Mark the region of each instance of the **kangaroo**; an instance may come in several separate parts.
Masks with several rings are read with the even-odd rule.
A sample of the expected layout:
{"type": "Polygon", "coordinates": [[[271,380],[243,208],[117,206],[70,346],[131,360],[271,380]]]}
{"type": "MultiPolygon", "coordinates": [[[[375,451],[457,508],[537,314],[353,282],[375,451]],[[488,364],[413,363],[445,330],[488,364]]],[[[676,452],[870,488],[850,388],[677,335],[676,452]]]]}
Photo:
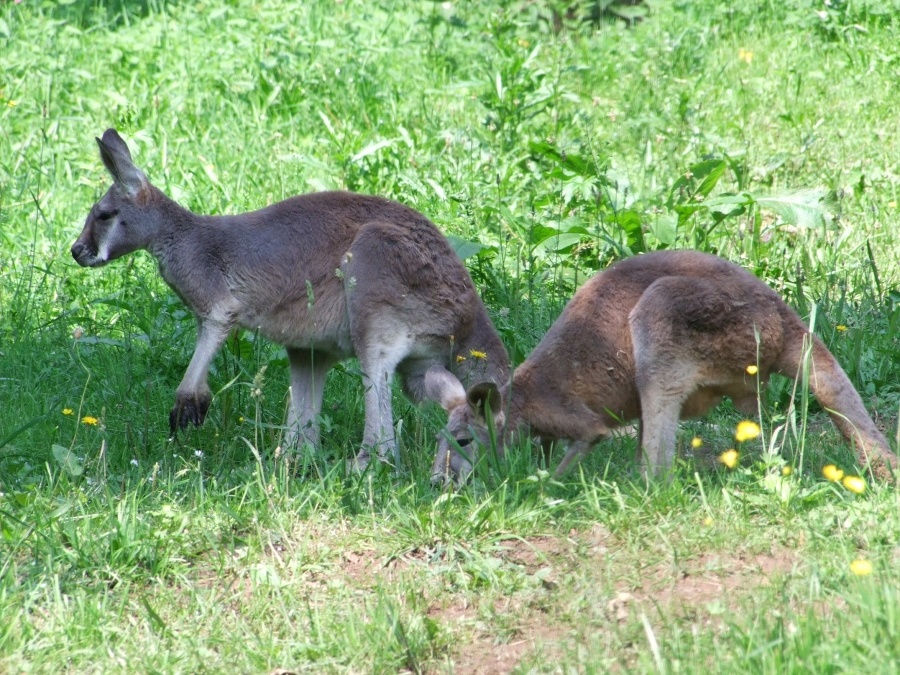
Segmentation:
{"type": "Polygon", "coordinates": [[[425,399],[424,375],[430,368],[470,382],[475,377],[502,384],[509,376],[509,358],[466,269],[446,239],[425,216],[403,205],[379,197],[340,192],[324,192],[296,196],[253,212],[230,216],[196,215],[167,197],[134,165],[128,146],[113,128],[97,140],[102,160],[114,183],[92,208],[70,253],[81,266],[98,267],[137,250],[146,250],[157,260],[162,277],[197,317],[198,335],[193,357],[179,386],[169,418],[171,432],[204,422],[212,397],[207,381],[210,364],[229,332],[237,326],[257,331],[286,348],[290,366],[290,398],[286,442],[318,444],[318,422],[326,374],[336,362],[358,356],[365,389],[365,423],[362,446],[354,462],[358,470],[367,466],[373,449],[381,461],[399,460],[392,419],[390,379],[399,372],[405,392],[415,403],[425,399]],[[473,349],[481,358],[468,358],[473,349]]]}
{"type": "Polygon", "coordinates": [[[492,382],[475,385],[467,391],[451,374],[435,369],[426,372],[425,387],[430,397],[441,402],[449,414],[447,437],[439,443],[438,459],[445,458],[450,470],[457,464],[449,439],[462,448],[476,441],[483,446],[488,436],[485,407],[492,411],[501,446],[518,434],[528,433],[546,442],[569,440],[569,449],[557,469],[559,476],[614,428],[638,417],[638,458],[647,477],[667,474],[674,459],[678,419],[703,415],[726,395],[747,415],[757,412],[757,392],[772,372],[796,379],[806,351],[811,349],[810,388],[845,438],[854,444],[860,465],[887,479],[898,460],[868,415],[859,396],[835,358],[776,292],[739,266],[715,256],[693,251],[666,251],[624,259],[593,277],[578,291],[532,354],[515,370],[511,382],[499,386],[492,382]],[[746,371],[751,365],[759,369],[754,376],[746,371]]]}

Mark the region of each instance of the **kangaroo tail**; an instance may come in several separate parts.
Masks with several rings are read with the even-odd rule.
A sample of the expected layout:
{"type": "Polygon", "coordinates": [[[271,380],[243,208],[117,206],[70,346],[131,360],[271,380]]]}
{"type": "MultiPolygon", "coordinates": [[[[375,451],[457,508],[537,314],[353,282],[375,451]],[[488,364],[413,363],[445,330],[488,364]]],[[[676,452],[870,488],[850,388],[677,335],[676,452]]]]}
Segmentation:
{"type": "Polygon", "coordinates": [[[801,367],[807,353],[812,353],[809,369],[809,386],[819,403],[824,407],[843,436],[855,446],[858,464],[869,470],[875,479],[891,480],[898,468],[898,458],[891,450],[888,441],[875,425],[864,406],[863,402],[841,366],[819,338],[808,331],[796,314],[786,330],[785,348],[776,366],[777,372],[795,379],[801,375],[801,367]]]}

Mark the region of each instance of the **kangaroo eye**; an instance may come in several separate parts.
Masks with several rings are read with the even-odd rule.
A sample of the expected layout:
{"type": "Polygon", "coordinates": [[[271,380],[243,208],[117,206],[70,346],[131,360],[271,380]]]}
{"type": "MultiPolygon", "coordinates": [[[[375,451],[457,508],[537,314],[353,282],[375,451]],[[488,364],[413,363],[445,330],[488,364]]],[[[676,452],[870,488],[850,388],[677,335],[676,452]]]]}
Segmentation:
{"type": "Polygon", "coordinates": [[[107,221],[113,218],[117,214],[114,212],[109,212],[103,211],[105,212],[99,212],[96,216],[97,219],[101,221],[107,221]]]}
{"type": "Polygon", "coordinates": [[[471,438],[463,438],[459,439],[456,439],[456,442],[459,447],[465,447],[471,444],[472,440],[471,438]]]}

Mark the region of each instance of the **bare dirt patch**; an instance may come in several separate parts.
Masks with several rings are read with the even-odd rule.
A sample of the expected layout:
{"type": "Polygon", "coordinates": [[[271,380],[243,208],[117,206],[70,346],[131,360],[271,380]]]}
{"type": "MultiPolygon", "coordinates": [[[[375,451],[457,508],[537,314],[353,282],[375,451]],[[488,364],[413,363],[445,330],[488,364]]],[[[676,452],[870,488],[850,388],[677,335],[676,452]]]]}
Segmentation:
{"type": "Polygon", "coordinates": [[[607,609],[610,616],[619,621],[627,621],[634,606],[645,609],[648,604],[670,608],[681,614],[712,614],[738,608],[741,601],[759,588],[768,586],[773,579],[789,574],[797,561],[792,552],[784,550],[767,553],[705,553],[677,564],[657,564],[642,570],[642,582],[637,587],[618,584],[616,595],[609,601],[607,609]]]}
{"type": "Polygon", "coordinates": [[[544,654],[554,652],[556,643],[563,639],[569,631],[565,627],[553,625],[549,616],[532,608],[525,607],[511,599],[505,607],[495,606],[496,613],[512,618],[513,629],[502,636],[498,635],[494,626],[484,625],[476,608],[463,602],[445,606],[435,605],[428,612],[429,617],[460,634],[468,634],[464,644],[459,644],[452,655],[452,672],[457,675],[492,675],[512,672],[520,662],[538,648],[544,654]]]}

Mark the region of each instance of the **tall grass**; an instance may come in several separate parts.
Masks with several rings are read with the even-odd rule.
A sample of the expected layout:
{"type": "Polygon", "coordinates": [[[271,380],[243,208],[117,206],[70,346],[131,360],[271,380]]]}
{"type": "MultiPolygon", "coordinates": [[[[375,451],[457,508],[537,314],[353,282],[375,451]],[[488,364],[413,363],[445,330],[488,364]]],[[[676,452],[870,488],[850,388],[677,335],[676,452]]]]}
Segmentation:
{"type": "Polygon", "coordinates": [[[876,3],[655,3],[641,22],[554,20],[545,3],[282,2],[0,1],[0,592],[0,671],[436,672],[661,670],[762,672],[886,670],[898,660],[897,492],[874,484],[860,496],[820,477],[829,462],[854,473],[852,454],[787,382],[772,383],[763,417],[764,439],[743,444],[739,468],[728,471],[714,458],[733,444],[734,413],[726,405],[708,420],[685,424],[679,441],[687,456],[671,485],[644,486],[633,466],[634,438],[612,438],[564,482],[551,480],[541,454],[526,446],[483,468],[459,493],[445,493],[427,482],[441,411],[396,398],[404,466],[354,475],[344,468],[362,438],[362,385],[352,361],[333,370],[327,385],[322,450],[294,457],[278,450],[287,387],[286,358],[251,332],[230,337],[210,376],[215,397],[206,426],[168,439],[167,412],[194,343],[194,321],[142,253],[94,272],[77,267],[67,252],[90,208],[109,183],[92,139],[110,125],[120,129],[150,180],[195,212],[237,213],[304,191],[341,188],[390,196],[424,212],[454,239],[516,361],[528,354],[578,285],[612,260],[648,249],[696,247],[726,256],[764,278],[817,326],[884,429],[895,434],[898,399],[897,321],[898,130],[894,121],[900,25],[876,3]],[[857,578],[848,565],[857,558],[872,562],[873,574],[857,578]]]}

